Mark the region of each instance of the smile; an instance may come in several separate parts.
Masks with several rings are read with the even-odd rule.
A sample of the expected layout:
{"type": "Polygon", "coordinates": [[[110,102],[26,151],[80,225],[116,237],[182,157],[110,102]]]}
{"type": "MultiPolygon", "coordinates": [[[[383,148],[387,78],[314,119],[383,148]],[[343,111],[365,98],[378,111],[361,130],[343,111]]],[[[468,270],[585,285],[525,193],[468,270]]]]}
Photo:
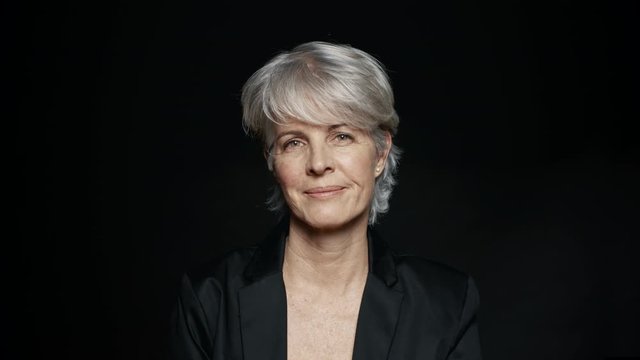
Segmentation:
{"type": "Polygon", "coordinates": [[[320,199],[332,197],[341,194],[345,188],[340,186],[329,186],[325,187],[319,187],[306,190],[304,193],[310,197],[320,199]]]}

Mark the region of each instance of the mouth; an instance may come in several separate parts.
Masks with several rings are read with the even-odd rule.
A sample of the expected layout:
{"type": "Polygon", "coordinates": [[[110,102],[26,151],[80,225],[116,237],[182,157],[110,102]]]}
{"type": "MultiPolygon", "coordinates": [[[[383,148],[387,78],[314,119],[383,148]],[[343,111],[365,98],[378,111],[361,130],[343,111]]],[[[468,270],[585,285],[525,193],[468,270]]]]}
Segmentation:
{"type": "Polygon", "coordinates": [[[307,195],[313,198],[327,198],[335,196],[341,194],[345,187],[339,186],[327,186],[325,187],[318,187],[309,189],[303,192],[307,195]]]}

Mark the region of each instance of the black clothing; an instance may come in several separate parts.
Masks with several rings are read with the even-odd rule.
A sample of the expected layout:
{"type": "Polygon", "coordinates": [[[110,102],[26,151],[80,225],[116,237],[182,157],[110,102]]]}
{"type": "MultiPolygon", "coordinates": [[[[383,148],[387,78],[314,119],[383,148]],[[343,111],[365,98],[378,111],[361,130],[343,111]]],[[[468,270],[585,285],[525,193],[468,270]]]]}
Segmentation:
{"type": "MultiPolygon", "coordinates": [[[[364,360],[387,359],[449,359],[480,360],[481,356],[476,318],[478,295],[473,280],[466,275],[448,267],[417,257],[395,255],[370,228],[368,232],[370,265],[357,322],[353,359],[364,360]]],[[[259,246],[232,252],[219,260],[184,276],[173,320],[171,345],[173,360],[207,359],[243,359],[247,360],[286,359],[287,347],[287,315],[286,296],[282,274],[282,267],[288,226],[286,222],[279,225],[266,240],[259,246]]]]}

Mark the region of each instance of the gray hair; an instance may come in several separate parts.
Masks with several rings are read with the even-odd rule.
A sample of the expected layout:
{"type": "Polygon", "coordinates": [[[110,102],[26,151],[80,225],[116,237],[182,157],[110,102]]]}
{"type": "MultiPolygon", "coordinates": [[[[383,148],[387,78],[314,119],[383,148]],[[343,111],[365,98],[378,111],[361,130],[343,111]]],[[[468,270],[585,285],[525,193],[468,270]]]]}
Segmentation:
{"type": "MultiPolygon", "coordinates": [[[[399,119],[394,107],[394,95],[388,77],[381,63],[372,56],[349,45],[334,44],[323,42],[310,42],[299,45],[289,52],[280,53],[252,75],[243,86],[241,99],[243,110],[243,127],[247,133],[261,137],[266,151],[271,148],[275,135],[275,124],[284,124],[289,118],[319,125],[332,125],[339,118],[347,125],[367,130],[373,139],[378,153],[382,153],[386,148],[386,132],[396,135],[399,119]]],[[[376,178],[373,197],[369,215],[369,224],[373,225],[380,214],[387,212],[389,207],[389,199],[396,181],[395,177],[401,152],[399,148],[392,144],[383,172],[376,178]]],[[[281,189],[277,184],[267,200],[268,208],[284,216],[288,211],[281,189]]],[[[273,157],[268,155],[268,166],[273,172],[273,157]]]]}

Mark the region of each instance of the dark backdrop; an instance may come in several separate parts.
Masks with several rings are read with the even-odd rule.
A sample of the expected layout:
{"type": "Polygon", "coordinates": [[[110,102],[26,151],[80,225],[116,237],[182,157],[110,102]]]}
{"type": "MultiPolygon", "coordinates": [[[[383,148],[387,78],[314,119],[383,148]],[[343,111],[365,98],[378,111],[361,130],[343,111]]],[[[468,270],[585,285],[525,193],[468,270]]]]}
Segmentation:
{"type": "Polygon", "coordinates": [[[122,359],[160,359],[165,349],[168,319],[180,274],[187,268],[235,247],[257,242],[274,223],[263,202],[272,180],[257,144],[242,133],[239,95],[243,82],[274,54],[304,41],[325,40],[351,44],[377,56],[389,70],[396,93],[401,124],[395,142],[405,151],[390,211],[376,228],[398,249],[447,263],[475,276],[481,293],[481,335],[486,359],[598,359],[608,356],[640,356],[637,208],[638,144],[632,124],[638,121],[638,15],[636,2],[448,2],[350,6],[340,3],[299,4],[292,7],[231,2],[147,1],[143,2],[52,2],[3,4],[2,23],[9,77],[5,108],[14,115],[4,118],[14,146],[7,175],[16,185],[5,189],[14,213],[5,241],[2,263],[5,281],[2,348],[15,358],[122,359]]]}

